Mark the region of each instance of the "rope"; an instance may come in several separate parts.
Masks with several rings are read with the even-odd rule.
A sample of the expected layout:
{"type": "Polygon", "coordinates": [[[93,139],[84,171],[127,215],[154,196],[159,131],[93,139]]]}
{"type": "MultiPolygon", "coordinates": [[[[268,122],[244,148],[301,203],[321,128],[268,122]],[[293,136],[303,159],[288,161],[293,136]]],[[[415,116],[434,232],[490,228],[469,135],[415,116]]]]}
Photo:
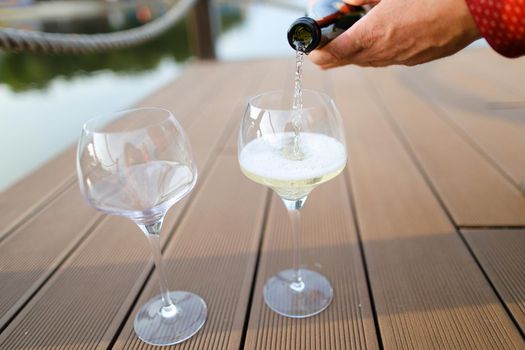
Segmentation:
{"type": "Polygon", "coordinates": [[[172,8],[161,17],[153,21],[136,28],[112,33],[102,34],[70,34],[48,33],[8,28],[0,28],[0,48],[5,50],[16,51],[26,51],[50,53],[85,53],[105,51],[112,49],[129,47],[140,44],[153,38],[164,32],[172,26],[185,15],[188,10],[193,6],[196,0],[179,0],[172,8]]]}

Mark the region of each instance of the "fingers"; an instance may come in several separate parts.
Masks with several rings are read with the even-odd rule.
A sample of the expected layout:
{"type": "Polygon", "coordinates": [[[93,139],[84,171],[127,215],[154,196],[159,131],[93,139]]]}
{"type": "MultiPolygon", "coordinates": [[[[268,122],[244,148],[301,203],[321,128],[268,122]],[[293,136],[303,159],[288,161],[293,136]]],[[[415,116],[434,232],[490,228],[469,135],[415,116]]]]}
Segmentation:
{"type": "Polygon", "coordinates": [[[380,2],[380,0],[342,0],[345,2],[351,5],[356,6],[369,5],[367,4],[374,5],[380,2]]]}
{"type": "Polygon", "coordinates": [[[373,44],[373,41],[369,39],[365,31],[367,26],[360,22],[365,20],[363,18],[341,35],[330,42],[325,46],[319,49],[312,51],[309,55],[309,59],[314,63],[324,69],[331,68],[347,64],[355,64],[366,65],[366,64],[358,60],[360,53],[365,50],[373,44]]]}
{"type": "MultiPolygon", "coordinates": [[[[376,62],[369,62],[370,55],[370,51],[375,51],[378,41],[384,33],[383,33],[385,26],[381,18],[377,19],[377,11],[382,3],[374,8],[365,16],[358,21],[350,28],[323,47],[312,51],[309,55],[309,59],[314,63],[324,69],[336,67],[348,64],[354,64],[363,66],[378,65],[376,62]]],[[[377,3],[377,0],[345,0],[346,2],[361,3],[377,3]]]]}

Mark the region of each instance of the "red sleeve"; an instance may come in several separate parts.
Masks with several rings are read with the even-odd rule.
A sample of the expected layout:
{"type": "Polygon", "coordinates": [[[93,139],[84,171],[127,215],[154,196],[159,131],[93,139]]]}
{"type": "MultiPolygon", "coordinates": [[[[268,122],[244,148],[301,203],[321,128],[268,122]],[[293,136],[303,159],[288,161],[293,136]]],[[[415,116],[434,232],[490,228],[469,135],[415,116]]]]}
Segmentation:
{"type": "Polygon", "coordinates": [[[466,0],[471,13],[477,26],[481,34],[495,51],[507,57],[517,57],[525,55],[525,0],[466,0]]]}

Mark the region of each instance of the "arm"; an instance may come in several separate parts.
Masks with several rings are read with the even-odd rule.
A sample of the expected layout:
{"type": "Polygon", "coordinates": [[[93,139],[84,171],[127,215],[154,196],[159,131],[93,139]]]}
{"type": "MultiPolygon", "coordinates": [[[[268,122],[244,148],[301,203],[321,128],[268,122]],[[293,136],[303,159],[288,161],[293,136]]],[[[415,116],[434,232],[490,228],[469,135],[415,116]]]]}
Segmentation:
{"type": "Polygon", "coordinates": [[[472,0],[466,0],[471,13],[482,35],[494,50],[506,57],[517,57],[525,54],[525,0],[494,0],[490,1],[472,0]]]}
{"type": "Polygon", "coordinates": [[[369,13],[344,33],[322,48],[314,51],[309,55],[311,60],[323,68],[329,68],[349,64],[355,64],[363,66],[385,66],[395,64],[415,65],[453,54],[477,39],[481,37],[480,33],[464,0],[384,0],[380,1],[362,0],[344,0],[355,5],[378,3],[369,13]]]}

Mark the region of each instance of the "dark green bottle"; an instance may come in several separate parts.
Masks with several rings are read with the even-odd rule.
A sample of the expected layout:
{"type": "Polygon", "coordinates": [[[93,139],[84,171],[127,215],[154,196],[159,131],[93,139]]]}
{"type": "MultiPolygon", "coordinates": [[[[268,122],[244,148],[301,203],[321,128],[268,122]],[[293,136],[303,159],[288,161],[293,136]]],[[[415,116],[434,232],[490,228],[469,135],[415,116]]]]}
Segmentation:
{"type": "Polygon", "coordinates": [[[309,2],[312,3],[307,10],[307,16],[299,18],[293,22],[288,31],[287,36],[290,46],[294,49],[298,49],[307,54],[313,50],[322,46],[342,33],[349,28],[361,18],[366,13],[364,8],[360,6],[353,6],[337,0],[318,0],[309,2]]]}

